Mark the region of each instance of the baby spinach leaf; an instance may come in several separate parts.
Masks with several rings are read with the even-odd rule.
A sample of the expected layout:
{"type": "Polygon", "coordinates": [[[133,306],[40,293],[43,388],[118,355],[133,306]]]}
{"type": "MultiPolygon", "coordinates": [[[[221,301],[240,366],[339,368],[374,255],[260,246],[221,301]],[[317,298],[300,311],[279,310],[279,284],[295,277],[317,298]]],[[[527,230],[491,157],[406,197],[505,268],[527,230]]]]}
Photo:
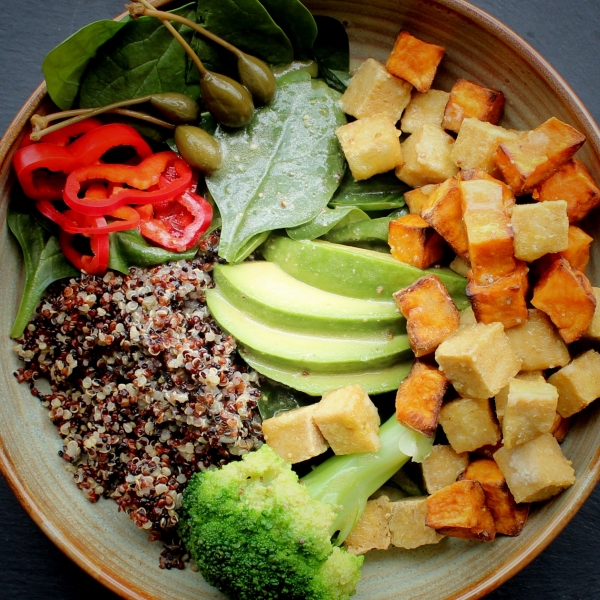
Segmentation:
{"type": "Polygon", "coordinates": [[[276,98],[272,104],[258,110],[249,125],[234,131],[219,126],[215,133],[223,154],[223,167],[206,179],[208,188],[220,211],[223,222],[219,255],[231,262],[240,262],[249,241],[259,234],[277,229],[298,226],[311,220],[326,206],[338,185],[340,176],[344,169],[344,158],[334,132],[337,127],[345,123],[345,117],[337,103],[339,94],[303,71],[294,71],[280,78],[276,98]]]}
{"type": "Polygon", "coordinates": [[[366,180],[356,181],[348,169],[335,195],[330,202],[330,207],[349,206],[354,206],[365,211],[375,211],[399,208],[405,205],[403,193],[411,188],[396,178],[393,171],[383,174],[374,176],[366,180]]]}
{"type": "Polygon", "coordinates": [[[344,228],[352,223],[359,222],[369,219],[368,215],[361,210],[351,207],[342,207],[333,209],[325,207],[310,221],[302,225],[292,228],[287,228],[286,231],[289,237],[295,240],[312,240],[323,236],[329,232],[338,228],[344,228]]]}
{"type": "Polygon", "coordinates": [[[335,70],[344,72],[348,72],[350,59],[348,36],[343,24],[336,19],[326,16],[316,15],[315,19],[318,29],[318,34],[313,47],[314,55],[320,67],[324,67],[330,70],[335,70]]]}
{"type": "Polygon", "coordinates": [[[348,86],[350,78],[350,74],[342,71],[333,70],[323,66],[324,65],[319,65],[319,76],[323,78],[328,85],[339,92],[344,93],[348,86]]]}

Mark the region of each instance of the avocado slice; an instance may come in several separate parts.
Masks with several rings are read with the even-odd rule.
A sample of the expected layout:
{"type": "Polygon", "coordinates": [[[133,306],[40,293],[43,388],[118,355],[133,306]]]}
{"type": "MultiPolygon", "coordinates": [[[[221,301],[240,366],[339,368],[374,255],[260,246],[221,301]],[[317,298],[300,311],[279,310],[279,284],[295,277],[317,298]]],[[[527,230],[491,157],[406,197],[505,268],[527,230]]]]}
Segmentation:
{"type": "Polygon", "coordinates": [[[216,287],[206,291],[207,305],[213,317],[222,328],[230,333],[241,345],[251,349],[257,354],[276,364],[317,372],[343,373],[387,367],[411,355],[407,336],[389,334],[384,331],[374,333],[368,336],[348,337],[325,335],[317,331],[312,334],[282,330],[262,322],[243,312],[230,303],[216,287]]]}
{"type": "Polygon", "coordinates": [[[295,279],[275,263],[266,261],[253,261],[234,265],[216,265],[213,271],[213,277],[217,288],[228,302],[246,314],[264,323],[278,328],[321,335],[333,333],[342,337],[355,338],[361,334],[379,332],[398,334],[405,333],[405,321],[393,303],[358,299],[326,292],[295,279]]]}
{"type": "Polygon", "coordinates": [[[445,268],[435,268],[424,271],[399,261],[388,255],[370,250],[320,240],[306,241],[296,241],[279,235],[272,235],[258,250],[266,260],[277,263],[282,269],[295,278],[325,291],[355,298],[393,302],[391,294],[410,285],[425,274],[432,273],[438,276],[444,284],[460,309],[470,305],[465,295],[466,279],[445,268]]]}

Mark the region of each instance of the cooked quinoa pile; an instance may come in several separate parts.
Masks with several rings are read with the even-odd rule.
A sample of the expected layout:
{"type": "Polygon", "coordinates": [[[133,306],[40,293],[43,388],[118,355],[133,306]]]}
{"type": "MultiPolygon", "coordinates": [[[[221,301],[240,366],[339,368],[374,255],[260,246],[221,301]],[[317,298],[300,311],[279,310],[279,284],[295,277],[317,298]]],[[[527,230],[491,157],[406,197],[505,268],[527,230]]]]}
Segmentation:
{"type": "Polygon", "coordinates": [[[203,291],[213,283],[209,274],[216,259],[212,255],[189,262],[182,261],[147,269],[134,269],[126,276],[109,272],[103,277],[84,276],[52,286],[15,350],[26,365],[15,373],[20,382],[29,382],[33,394],[39,397],[64,440],[61,456],[70,463],[77,484],[93,503],[101,497],[112,498],[139,527],[150,531],[150,538],[165,542],[160,566],[183,568],[185,557],[176,528],[183,489],[193,472],[222,464],[262,445],[262,428],[257,408],[258,390],[251,384],[257,379],[237,357],[235,339],[222,332],[206,310],[203,291]],[[50,381],[50,393],[43,393],[36,383],[40,378],[50,381]]]}

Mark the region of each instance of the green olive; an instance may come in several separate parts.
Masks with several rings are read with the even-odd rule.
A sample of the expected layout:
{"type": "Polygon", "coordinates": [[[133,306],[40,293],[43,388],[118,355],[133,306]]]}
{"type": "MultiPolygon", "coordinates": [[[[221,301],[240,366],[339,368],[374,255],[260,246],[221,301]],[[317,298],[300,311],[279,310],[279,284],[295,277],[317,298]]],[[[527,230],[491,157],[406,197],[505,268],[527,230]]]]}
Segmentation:
{"type": "Polygon", "coordinates": [[[193,123],[197,121],[199,112],[198,104],[188,96],[181,93],[169,92],[165,93],[153,94],[150,98],[150,103],[157,109],[167,118],[176,123],[193,123]]]}
{"type": "Polygon", "coordinates": [[[175,130],[174,137],[178,150],[181,155],[188,164],[206,174],[209,174],[219,169],[222,163],[222,157],[219,145],[215,138],[201,128],[189,125],[179,125],[175,130]]]}
{"type": "Polygon", "coordinates": [[[254,100],[258,104],[268,104],[273,100],[276,90],[276,80],[269,66],[263,61],[253,56],[242,53],[237,62],[239,76],[242,83],[250,92],[254,100]]]}
{"type": "Polygon", "coordinates": [[[250,122],[254,113],[254,105],[252,97],[246,88],[231,78],[208,70],[201,80],[201,87],[202,97],[208,111],[222,124],[232,127],[241,127],[250,122]]]}

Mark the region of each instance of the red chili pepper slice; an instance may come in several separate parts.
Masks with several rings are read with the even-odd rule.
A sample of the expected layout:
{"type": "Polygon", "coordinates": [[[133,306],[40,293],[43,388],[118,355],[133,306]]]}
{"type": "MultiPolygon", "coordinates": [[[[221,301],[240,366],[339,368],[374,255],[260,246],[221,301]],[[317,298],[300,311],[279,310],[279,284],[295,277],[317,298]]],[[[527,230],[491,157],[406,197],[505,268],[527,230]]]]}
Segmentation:
{"type": "MultiPolygon", "coordinates": [[[[109,253],[109,238],[108,234],[99,234],[89,235],[92,255],[85,254],[81,252],[72,245],[76,235],[61,230],[59,234],[59,242],[63,253],[68,260],[78,269],[86,272],[91,275],[99,275],[104,273],[108,269],[109,253]]],[[[106,220],[102,217],[93,217],[81,214],[74,211],[66,211],[65,215],[77,223],[82,227],[87,227],[98,230],[106,225],[106,220]]]]}

